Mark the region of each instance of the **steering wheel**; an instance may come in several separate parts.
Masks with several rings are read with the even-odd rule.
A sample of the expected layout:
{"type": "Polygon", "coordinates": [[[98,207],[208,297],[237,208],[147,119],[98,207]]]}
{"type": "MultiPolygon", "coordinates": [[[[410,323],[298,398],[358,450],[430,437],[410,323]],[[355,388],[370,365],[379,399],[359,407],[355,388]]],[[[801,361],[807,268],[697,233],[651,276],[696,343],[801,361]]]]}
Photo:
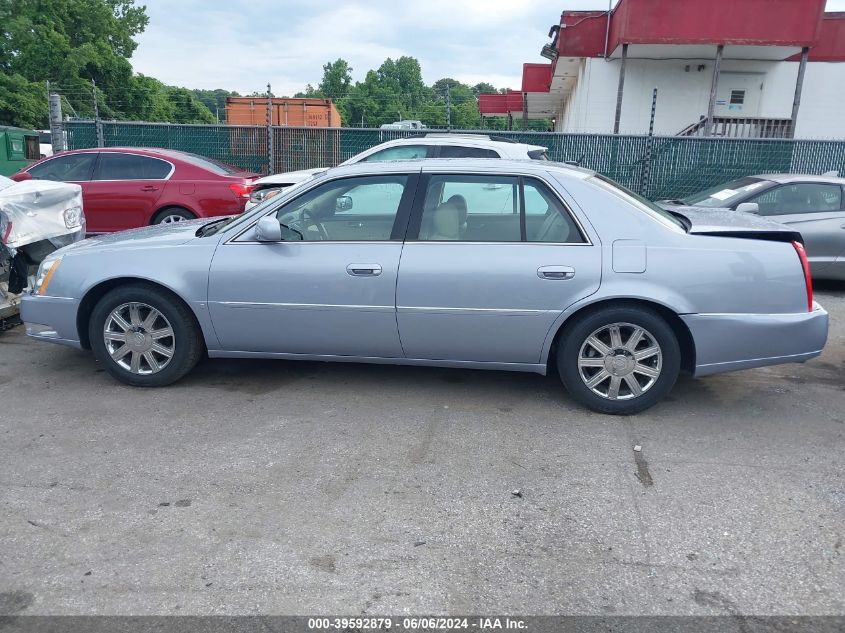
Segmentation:
{"type": "Polygon", "coordinates": [[[300,212],[300,218],[289,223],[289,226],[297,230],[304,235],[305,235],[309,227],[315,227],[317,230],[321,241],[329,241],[330,239],[325,228],[321,222],[315,220],[309,208],[305,207],[300,212]]]}

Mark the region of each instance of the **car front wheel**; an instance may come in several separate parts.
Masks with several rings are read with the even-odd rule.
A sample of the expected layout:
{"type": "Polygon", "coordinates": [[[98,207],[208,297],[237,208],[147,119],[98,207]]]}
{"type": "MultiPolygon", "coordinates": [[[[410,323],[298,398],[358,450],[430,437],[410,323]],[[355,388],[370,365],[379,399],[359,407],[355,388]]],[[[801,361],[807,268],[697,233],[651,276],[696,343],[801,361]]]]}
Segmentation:
{"type": "Polygon", "coordinates": [[[148,285],[132,285],[117,288],[107,293],[95,306],[89,324],[89,339],[96,358],[113,377],[132,386],[153,387],[168,385],[180,379],[196,365],[203,351],[203,344],[199,328],[192,313],[180,300],[164,290],[148,285]]]}
{"type": "Polygon", "coordinates": [[[591,409],[603,413],[621,415],[634,414],[649,408],[667,395],[674,385],[680,370],[680,348],[673,330],[659,314],[645,307],[633,306],[610,308],[593,312],[579,318],[568,327],[559,344],[557,359],[559,375],[572,397],[591,409]]]}

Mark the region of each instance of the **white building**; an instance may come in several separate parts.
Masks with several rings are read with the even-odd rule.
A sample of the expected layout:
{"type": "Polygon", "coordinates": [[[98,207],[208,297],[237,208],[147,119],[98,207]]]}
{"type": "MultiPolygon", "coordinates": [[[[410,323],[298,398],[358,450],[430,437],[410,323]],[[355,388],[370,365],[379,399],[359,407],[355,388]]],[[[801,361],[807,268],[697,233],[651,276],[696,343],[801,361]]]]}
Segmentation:
{"type": "Polygon", "coordinates": [[[524,64],[522,91],[504,95],[481,95],[478,106],[483,116],[511,116],[516,129],[527,118],[551,118],[558,132],[643,134],[650,129],[653,92],[657,90],[654,124],[654,134],[820,138],[845,138],[845,13],[824,13],[824,0],[620,0],[612,11],[564,12],[550,33],[554,40],[542,50],[551,63],[524,64]]]}

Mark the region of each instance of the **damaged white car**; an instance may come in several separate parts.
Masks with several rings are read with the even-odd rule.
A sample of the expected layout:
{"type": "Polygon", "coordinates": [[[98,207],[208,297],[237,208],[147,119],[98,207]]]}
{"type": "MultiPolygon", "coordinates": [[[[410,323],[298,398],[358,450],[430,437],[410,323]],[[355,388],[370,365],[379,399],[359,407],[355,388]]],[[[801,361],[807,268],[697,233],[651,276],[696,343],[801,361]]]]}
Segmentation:
{"type": "Polygon", "coordinates": [[[83,210],[81,189],[78,185],[59,182],[32,180],[18,183],[0,175],[0,331],[14,324],[19,310],[20,294],[31,285],[39,265],[44,258],[59,248],[81,240],[85,237],[85,219],[83,210]]]}

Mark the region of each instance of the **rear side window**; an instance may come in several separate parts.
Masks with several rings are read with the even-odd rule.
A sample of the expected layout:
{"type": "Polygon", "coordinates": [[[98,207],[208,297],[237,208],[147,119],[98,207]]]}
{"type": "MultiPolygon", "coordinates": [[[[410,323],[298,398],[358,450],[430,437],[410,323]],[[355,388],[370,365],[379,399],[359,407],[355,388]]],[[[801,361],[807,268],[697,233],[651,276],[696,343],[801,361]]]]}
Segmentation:
{"type": "Polygon", "coordinates": [[[444,145],[439,147],[439,156],[442,158],[500,158],[499,154],[493,150],[484,148],[449,145],[444,145]]]}
{"type": "Polygon", "coordinates": [[[523,242],[582,243],[586,241],[569,212],[545,184],[536,179],[511,176],[437,175],[429,179],[421,221],[419,239],[423,241],[498,242],[523,242]]]}
{"type": "Polygon", "coordinates": [[[94,180],[158,180],[166,178],[172,170],[170,163],[151,157],[130,154],[103,152],[96,170],[94,180]]]}
{"type": "Polygon", "coordinates": [[[91,152],[62,155],[49,159],[27,170],[34,179],[71,182],[87,181],[91,179],[92,172],[97,153],[91,152]]]}

